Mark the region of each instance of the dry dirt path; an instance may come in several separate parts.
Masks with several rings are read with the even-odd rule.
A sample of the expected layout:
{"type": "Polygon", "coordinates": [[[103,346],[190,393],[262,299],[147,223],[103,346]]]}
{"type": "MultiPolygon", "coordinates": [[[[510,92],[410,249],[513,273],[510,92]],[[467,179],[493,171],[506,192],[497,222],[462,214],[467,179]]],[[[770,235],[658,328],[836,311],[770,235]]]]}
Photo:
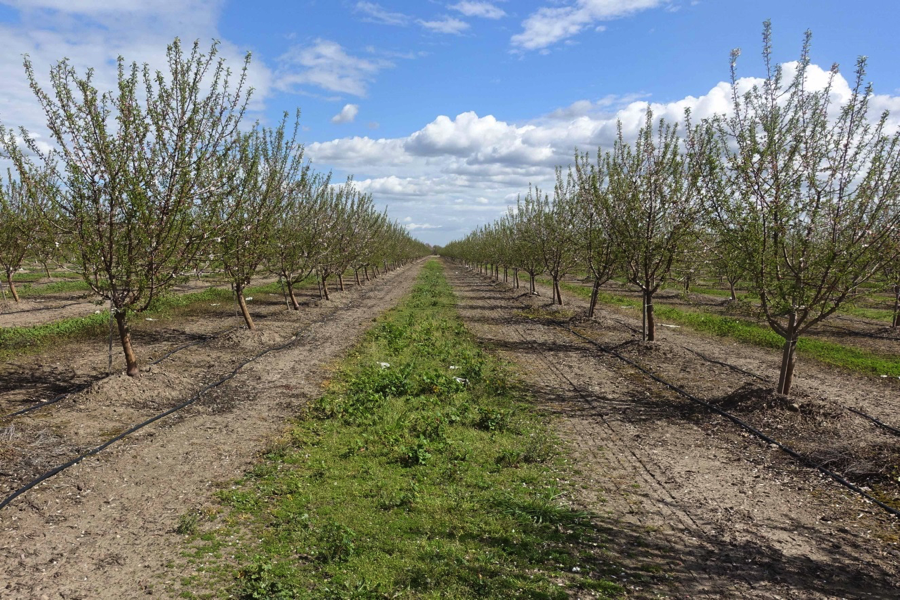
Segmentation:
{"type": "MultiPolygon", "coordinates": [[[[345,294],[326,318],[308,327],[294,346],[268,355],[246,366],[236,377],[181,413],[153,424],[30,491],[0,512],[0,599],[87,599],[149,597],[166,597],[171,583],[188,573],[178,567],[183,549],[182,539],[173,532],[179,516],[210,501],[209,494],[220,485],[240,476],[305,401],[319,394],[330,364],[343,355],[371,324],[374,317],[395,305],[410,289],[422,262],[380,277],[358,292],[345,294]]],[[[123,380],[123,390],[130,390],[134,383],[123,380]]],[[[155,378],[145,376],[149,386],[155,378]]]]}
{"type": "MultiPolygon", "coordinates": [[[[896,544],[897,522],[812,471],[780,459],[777,452],[717,418],[697,411],[687,401],[651,381],[623,363],[604,355],[569,333],[534,316],[545,309],[545,300],[523,295],[448,263],[447,273],[458,294],[460,315],[479,340],[518,366],[541,406],[553,413],[560,437],[572,448],[578,497],[575,503],[597,515],[597,525],[605,534],[614,560],[624,566],[622,577],[634,598],[900,598],[900,551],[896,544]]],[[[686,376],[709,379],[704,372],[697,371],[686,376]]]]}

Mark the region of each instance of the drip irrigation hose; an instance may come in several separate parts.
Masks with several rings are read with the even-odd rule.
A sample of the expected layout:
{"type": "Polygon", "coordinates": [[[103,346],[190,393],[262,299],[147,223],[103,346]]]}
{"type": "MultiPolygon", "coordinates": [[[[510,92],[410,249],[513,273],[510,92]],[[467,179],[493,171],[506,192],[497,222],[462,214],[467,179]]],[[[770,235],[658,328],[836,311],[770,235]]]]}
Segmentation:
{"type": "MultiPolygon", "coordinates": [[[[760,439],[777,447],[802,464],[818,471],[826,475],[836,482],[878,506],[888,513],[896,517],[900,517],[900,510],[892,507],[875,498],[837,473],[818,464],[745,422],[736,416],[718,407],[695,396],[675,385],[659,377],[639,364],[611,349],[607,348],[594,340],[575,331],[568,325],[555,324],[559,327],[584,340],[604,352],[613,356],[635,368],[651,379],[667,388],[731,421],[760,439]]],[[[877,422],[875,418],[865,416],[877,422]]],[[[890,430],[894,428],[887,426],[890,430]]]]}
{"type": "Polygon", "coordinates": [[[682,345],[682,348],[694,354],[704,360],[711,363],[726,367],[740,373],[751,377],[763,382],[769,383],[771,380],[731,364],[712,359],[692,349],[682,345]]]}
{"type": "MultiPolygon", "coordinates": [[[[327,315],[321,319],[310,323],[299,330],[288,342],[269,348],[237,365],[229,374],[217,381],[207,385],[187,400],[132,427],[122,433],[74,458],[42,474],[14,491],[0,502],[0,510],[6,507],[15,499],[36,486],[68,468],[77,464],[84,459],[97,454],[116,442],[120,441],[129,435],[161,419],[185,408],[197,402],[205,392],[218,387],[235,377],[244,366],[261,358],[269,353],[285,349],[300,341],[300,335],[316,325],[327,322],[332,315],[327,315]]],[[[366,292],[361,292],[359,300],[367,297],[377,288],[373,288],[366,292]]]]}
{"type": "MultiPolygon", "coordinates": [[[[58,402],[69,396],[79,392],[87,388],[91,384],[81,384],[47,401],[39,403],[23,409],[1,416],[0,421],[21,415],[58,402]]],[[[229,333],[240,327],[233,327],[196,341],[184,344],[175,348],[154,361],[147,363],[149,365],[155,365],[186,348],[201,344],[229,333]]]]}
{"type": "Polygon", "coordinates": [[[607,348],[595,341],[567,327],[563,327],[569,332],[595,346],[604,352],[613,356],[637,369],[651,379],[690,400],[701,405],[727,419],[764,441],[775,446],[803,464],[815,469],[828,476],[835,481],[873,503],[895,517],[900,517],[900,511],[878,500],[840,475],[812,461],[791,448],[771,437],[732,414],[718,407],[695,396],[675,385],[659,377],[639,364],[613,350],[607,348]]]}
{"type": "Polygon", "coordinates": [[[845,409],[856,414],[871,421],[880,427],[891,433],[895,435],[900,436],[900,429],[898,429],[881,421],[880,420],[854,408],[849,407],[845,407],[845,409]]]}
{"type": "MultiPolygon", "coordinates": [[[[681,346],[686,350],[709,362],[727,367],[746,375],[770,384],[770,380],[748,371],[742,369],[734,365],[709,358],[700,353],[685,346],[681,346]]],[[[885,423],[874,417],[858,409],[839,405],[846,410],[870,421],[878,426],[895,435],[900,436],[900,429],[894,427],[885,423]]]]}

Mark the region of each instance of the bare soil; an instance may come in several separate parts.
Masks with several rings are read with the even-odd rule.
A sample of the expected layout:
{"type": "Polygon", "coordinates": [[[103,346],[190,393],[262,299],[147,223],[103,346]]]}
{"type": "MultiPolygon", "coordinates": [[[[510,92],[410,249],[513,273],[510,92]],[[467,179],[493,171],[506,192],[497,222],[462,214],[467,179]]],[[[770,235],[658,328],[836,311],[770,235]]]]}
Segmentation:
{"type": "MultiPolygon", "coordinates": [[[[91,380],[99,362],[105,368],[105,353],[86,352],[80,357],[72,346],[63,355],[37,357],[33,360],[60,361],[49,372],[89,382],[88,389],[52,406],[0,423],[0,493],[2,497],[33,476],[96,445],[136,423],[190,397],[203,386],[232,371],[238,363],[273,345],[295,341],[290,347],[267,354],[242,368],[233,379],[203,395],[198,403],[138,431],[98,455],[84,460],[19,497],[0,513],[0,598],[81,598],[168,597],[176,594],[176,582],[191,571],[180,558],[184,548],[175,530],[179,517],[208,503],[214,489],[240,476],[310,398],[318,397],[332,362],[342,356],[380,313],[395,305],[409,290],[419,269],[418,264],[387,274],[356,290],[333,294],[330,302],[309,301],[299,312],[273,306],[259,311],[258,331],[237,330],[182,350],[159,364],[145,368],[137,380],[121,375],[91,380]]],[[[175,324],[195,337],[233,323],[224,318],[201,325],[175,324]]],[[[153,353],[184,339],[185,335],[173,335],[153,353]]],[[[23,371],[22,387],[29,385],[23,371]]]]}
{"type": "Polygon", "coordinates": [[[480,340],[516,365],[541,407],[552,413],[560,438],[573,449],[575,505],[594,514],[611,552],[594,556],[584,568],[608,574],[610,563],[622,565],[619,579],[637,598],[900,598],[900,524],[896,518],[722,418],[651,380],[646,375],[568,332],[566,327],[612,348],[696,396],[723,407],[813,459],[839,471],[863,486],[868,482],[884,501],[900,506],[898,439],[845,409],[849,405],[900,426],[900,397],[896,383],[854,376],[806,361],[799,363],[794,394],[788,398],[772,393],[770,384],[713,361],[730,364],[763,377],[777,376],[778,353],[661,326],[659,343],[637,342],[640,322],[623,311],[601,309],[594,322],[581,318],[587,303],[563,292],[567,307],[549,307],[550,290],[539,286],[540,297],[507,288],[448,262],[448,275],[457,292],[464,321],[480,340]]]}

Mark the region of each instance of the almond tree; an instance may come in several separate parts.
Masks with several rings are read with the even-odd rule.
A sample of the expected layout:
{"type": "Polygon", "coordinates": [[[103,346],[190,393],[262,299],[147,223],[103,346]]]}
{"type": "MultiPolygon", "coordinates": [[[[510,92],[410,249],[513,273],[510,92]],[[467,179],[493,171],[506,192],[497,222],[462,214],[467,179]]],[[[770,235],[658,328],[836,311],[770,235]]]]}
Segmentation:
{"type": "Polygon", "coordinates": [[[552,282],[552,303],[563,305],[559,282],[577,264],[578,254],[576,247],[577,239],[577,229],[573,217],[575,210],[576,186],[575,178],[571,170],[565,178],[562,169],[557,167],[553,201],[546,196],[537,198],[535,221],[537,229],[536,241],[538,252],[543,262],[544,270],[550,275],[552,282]]]}
{"type": "Polygon", "coordinates": [[[699,193],[697,182],[702,153],[701,136],[691,126],[686,114],[686,141],[679,138],[676,127],[661,120],[654,128],[652,111],[648,109],[644,126],[640,130],[633,145],[624,140],[620,123],[618,136],[613,149],[603,157],[601,167],[608,179],[608,191],[603,200],[609,228],[629,281],[642,289],[644,311],[644,340],[655,341],[654,295],[670,277],[672,267],[682,256],[686,243],[690,240],[700,212],[699,193]]]}
{"type": "MultiPolygon", "coordinates": [[[[37,81],[32,64],[26,57],[25,68],[31,87],[45,115],[57,150],[45,157],[29,135],[22,132],[33,153],[54,169],[55,205],[66,222],[70,224],[83,277],[94,292],[111,303],[130,376],[138,375],[138,364],[131,340],[129,316],[147,309],[155,298],[173,285],[180,274],[186,271],[217,233],[208,223],[230,185],[228,156],[250,95],[244,84],[249,54],[235,85],[223,59],[217,59],[217,43],[204,55],[197,42],[186,55],[177,39],[167,49],[168,70],[152,72],[148,65],[127,65],[121,56],[118,62],[118,85],[114,91],[101,92],[94,86],[92,69],[80,76],[66,59],[56,64],[50,71],[51,90],[44,90],[37,81]]],[[[22,154],[18,163],[20,174],[34,171],[22,154]]]]}
{"type": "MultiPolygon", "coordinates": [[[[893,311],[891,328],[896,328],[900,327],[900,261],[896,260],[890,260],[885,262],[882,268],[882,275],[893,295],[893,311]]],[[[900,227],[894,233],[888,253],[894,256],[900,256],[900,227]]]]}
{"type": "Polygon", "coordinates": [[[604,208],[607,193],[606,178],[601,169],[602,161],[598,160],[597,166],[592,166],[587,155],[579,156],[576,152],[575,161],[575,171],[577,190],[577,198],[575,210],[580,235],[577,244],[583,256],[583,261],[587,265],[593,280],[592,292],[587,317],[594,318],[600,287],[613,277],[617,265],[618,257],[604,208]]]}
{"type": "Polygon", "coordinates": [[[536,294],[535,281],[537,275],[543,269],[543,260],[537,246],[539,234],[537,219],[538,211],[538,203],[542,193],[538,187],[529,188],[528,194],[523,198],[518,198],[516,211],[510,210],[508,216],[513,226],[514,232],[514,253],[519,268],[530,276],[530,294],[536,294]]]}
{"type": "Polygon", "coordinates": [[[285,283],[287,293],[293,310],[299,310],[300,306],[295,294],[294,287],[312,274],[318,266],[324,250],[324,239],[329,222],[327,218],[327,191],[330,184],[330,175],[312,174],[306,173],[291,186],[286,203],[273,231],[268,262],[271,272],[280,277],[285,283]]]}
{"type": "MultiPolygon", "coordinates": [[[[46,187],[29,175],[15,179],[12,170],[8,170],[5,182],[0,176],[0,265],[3,269],[7,285],[15,302],[20,301],[13,277],[21,267],[26,257],[36,249],[41,232],[41,212],[46,202],[46,187]]],[[[6,143],[15,148],[15,140],[9,135],[6,143]]]]}
{"type": "Polygon", "coordinates": [[[740,94],[736,72],[737,50],[731,56],[733,115],[715,120],[723,162],[721,171],[708,177],[719,192],[711,195],[712,213],[726,243],[734,244],[745,261],[749,283],[760,298],[761,310],[771,328],[785,339],[777,392],[788,395],[792,385],[797,338],[864,291],[862,287],[888,262],[897,259],[897,250],[891,243],[900,221],[900,131],[887,135],[887,113],[874,118],[868,113],[873,88],[865,83],[865,58],[858,59],[848,99],[841,101],[836,85],[838,66],[833,66],[823,89],[810,89],[808,80],[810,36],[808,31],[794,76],[786,79],[783,67],[773,63],[771,52],[771,25],[765,22],[763,55],[767,75],[762,83],[740,94]]]}
{"type": "Polygon", "coordinates": [[[298,112],[292,135],[285,131],[287,113],[277,129],[264,128],[238,135],[242,140],[238,152],[233,153],[235,163],[231,168],[237,173],[235,184],[221,206],[221,233],[218,238],[220,257],[225,272],[230,280],[243,317],[249,330],[255,329],[255,325],[247,307],[244,291],[265,259],[270,256],[277,222],[292,194],[294,186],[304,185],[300,179],[304,171],[303,148],[296,140],[299,123],[298,112]]]}

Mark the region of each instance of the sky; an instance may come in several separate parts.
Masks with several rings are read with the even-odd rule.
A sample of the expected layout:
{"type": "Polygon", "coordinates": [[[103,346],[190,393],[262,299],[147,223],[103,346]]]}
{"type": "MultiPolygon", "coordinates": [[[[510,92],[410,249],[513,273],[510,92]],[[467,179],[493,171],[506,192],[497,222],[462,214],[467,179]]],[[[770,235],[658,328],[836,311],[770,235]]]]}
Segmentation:
{"type": "MultiPolygon", "coordinates": [[[[821,79],[834,62],[851,82],[858,55],[868,56],[867,78],[875,87],[874,110],[893,110],[892,125],[900,122],[900,47],[895,34],[900,9],[895,0],[521,0],[293,0],[0,0],[0,124],[24,128],[49,143],[44,117],[27,82],[21,60],[27,54],[44,86],[51,66],[66,57],[80,70],[94,68],[97,88],[113,89],[117,56],[164,69],[166,46],[177,36],[185,42],[219,40],[221,53],[236,70],[250,51],[249,81],[255,90],[247,118],[271,126],[299,107],[306,155],[318,171],[332,171],[339,181],[349,176],[419,240],[442,245],[500,216],[533,184],[552,190],[555,165],[569,166],[576,150],[593,153],[610,147],[620,120],[627,137],[635,133],[649,104],[657,115],[678,121],[688,106],[698,118],[727,110],[730,91],[729,52],[741,48],[737,71],[742,83],[751,84],[763,76],[761,31],[764,19],[772,19],[774,59],[785,64],[798,59],[805,30],[812,30],[812,75],[821,79]]],[[[842,79],[836,93],[846,95],[849,89],[842,79]]]]}

